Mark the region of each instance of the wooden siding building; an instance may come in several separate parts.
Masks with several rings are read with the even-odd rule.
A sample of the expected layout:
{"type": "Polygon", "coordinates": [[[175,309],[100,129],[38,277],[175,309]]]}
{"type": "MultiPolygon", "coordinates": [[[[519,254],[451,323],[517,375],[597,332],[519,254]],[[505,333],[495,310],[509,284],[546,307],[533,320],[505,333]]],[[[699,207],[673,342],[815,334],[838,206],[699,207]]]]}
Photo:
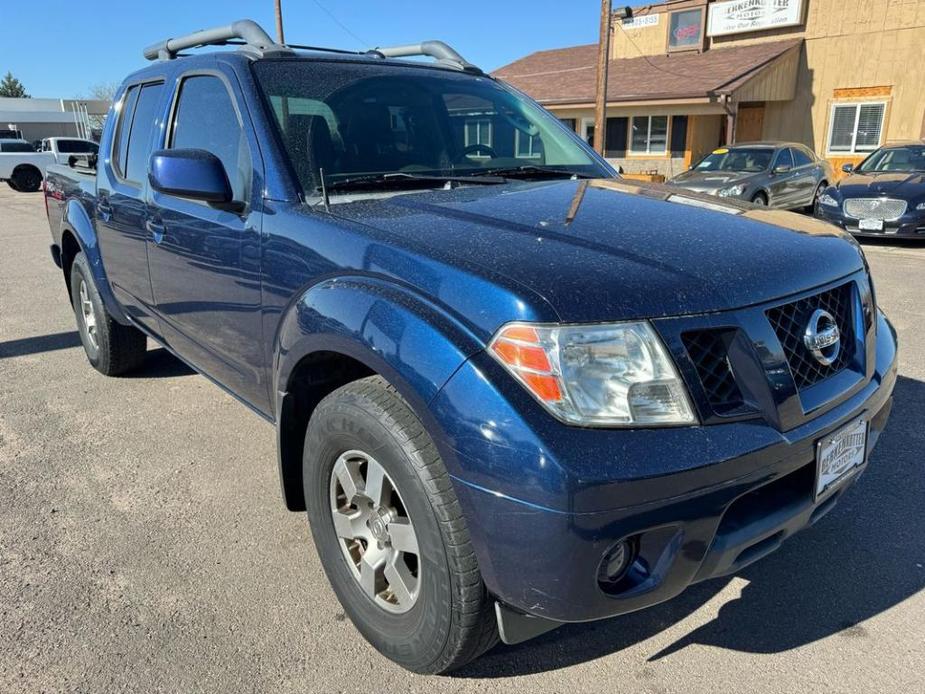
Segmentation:
{"type": "MultiPolygon", "coordinates": [[[[606,156],[628,174],[659,179],[680,173],[713,149],[728,143],[776,139],[803,143],[836,165],[856,163],[882,143],[925,138],[925,0],[672,0],[634,9],[631,19],[614,19],[608,80],[606,156]]],[[[593,140],[596,44],[537,52],[497,70],[495,74],[534,97],[586,139],[593,140]]]]}

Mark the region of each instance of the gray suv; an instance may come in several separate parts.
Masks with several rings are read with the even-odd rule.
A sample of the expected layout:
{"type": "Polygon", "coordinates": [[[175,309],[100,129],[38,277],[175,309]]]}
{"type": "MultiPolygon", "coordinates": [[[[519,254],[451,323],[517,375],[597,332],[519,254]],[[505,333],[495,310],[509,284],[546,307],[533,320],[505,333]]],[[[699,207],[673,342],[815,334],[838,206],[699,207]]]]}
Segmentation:
{"type": "Polygon", "coordinates": [[[719,148],[715,150],[685,172],[672,179],[669,184],[690,190],[724,197],[740,199],[771,207],[789,209],[811,207],[834,178],[832,167],[828,162],[817,157],[809,148],[797,143],[773,142],[754,142],[719,148]]]}

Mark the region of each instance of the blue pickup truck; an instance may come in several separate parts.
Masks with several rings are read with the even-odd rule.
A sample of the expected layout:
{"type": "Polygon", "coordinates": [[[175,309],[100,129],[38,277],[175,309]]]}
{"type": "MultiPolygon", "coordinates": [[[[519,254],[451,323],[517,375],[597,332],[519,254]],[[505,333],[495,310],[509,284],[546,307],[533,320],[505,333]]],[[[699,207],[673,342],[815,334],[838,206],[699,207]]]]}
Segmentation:
{"type": "Polygon", "coordinates": [[[667,600],[694,583],[739,571],[827,513],[861,473],[889,415],[897,369],[896,332],[880,310],[862,249],[845,233],[818,220],[622,179],[578,137],[526,96],[479,70],[444,43],[433,41],[359,53],[276,44],[258,25],[245,21],[164,41],[144,51],[153,64],[129,76],[118,92],[98,153],[50,169],[45,190],[54,262],[61,268],[88,361],[106,376],[144,367],[147,341],[159,343],[276,427],[282,496],[290,511],[307,511],[316,548],[334,591],[358,630],[383,654],[413,671],[433,673],[459,668],[498,642],[520,642],[563,623],[609,618],[667,600]],[[235,49],[195,53],[195,47],[230,43],[235,49]]]}

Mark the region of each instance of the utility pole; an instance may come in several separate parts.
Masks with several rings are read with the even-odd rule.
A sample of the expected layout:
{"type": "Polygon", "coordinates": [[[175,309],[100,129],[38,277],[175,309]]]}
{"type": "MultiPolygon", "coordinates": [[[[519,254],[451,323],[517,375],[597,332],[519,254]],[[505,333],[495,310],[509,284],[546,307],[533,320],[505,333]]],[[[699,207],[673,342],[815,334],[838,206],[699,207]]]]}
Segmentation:
{"type": "Polygon", "coordinates": [[[283,25],[282,11],[281,4],[281,0],[275,0],[275,13],[276,23],[277,41],[280,45],[285,43],[283,25]]]}
{"type": "Polygon", "coordinates": [[[611,0],[602,0],[601,5],[599,49],[598,54],[594,142],[594,148],[603,157],[605,152],[606,126],[606,111],[607,89],[611,20],[611,0]]]}

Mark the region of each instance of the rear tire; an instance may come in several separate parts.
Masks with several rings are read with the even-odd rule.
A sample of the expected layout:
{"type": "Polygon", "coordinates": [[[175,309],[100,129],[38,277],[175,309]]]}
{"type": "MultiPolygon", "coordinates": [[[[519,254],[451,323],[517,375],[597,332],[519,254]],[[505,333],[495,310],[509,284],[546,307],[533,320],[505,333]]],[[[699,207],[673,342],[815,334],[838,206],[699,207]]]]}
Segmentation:
{"type": "Polygon", "coordinates": [[[499,641],[492,600],[484,586],[461,509],[444,464],[424,427],[401,396],[378,375],[345,385],[320,401],[307,426],[303,458],[303,484],[312,534],[325,572],[347,615],[365,638],[385,656],[412,671],[433,675],[461,667],[494,646],[499,641]],[[363,583],[364,562],[373,566],[381,555],[402,545],[393,523],[412,528],[416,561],[401,565],[411,590],[395,591],[385,569],[396,564],[380,558],[382,570],[370,569],[371,582],[363,583]],[[342,485],[345,458],[352,458],[354,474],[342,485]],[[375,518],[387,519],[385,536],[375,518]],[[371,482],[375,463],[379,483],[371,482]],[[360,490],[355,494],[345,492],[349,488],[360,490]],[[394,606],[386,601],[397,596],[394,606]]]}
{"type": "Polygon", "coordinates": [[[33,166],[21,166],[14,169],[11,179],[11,184],[18,192],[36,192],[40,190],[43,178],[41,172],[33,166]]]}
{"type": "Polygon", "coordinates": [[[131,371],[143,363],[147,347],[146,336],[136,328],[118,323],[108,314],[95,284],[92,272],[84,254],[80,252],[74,259],[71,269],[71,297],[79,332],[88,360],[95,369],[107,376],[115,376],[131,371]]]}
{"type": "Polygon", "coordinates": [[[806,208],[806,211],[814,214],[818,206],[819,199],[822,195],[829,185],[826,181],[821,181],[814,192],[813,199],[806,208]]]}

